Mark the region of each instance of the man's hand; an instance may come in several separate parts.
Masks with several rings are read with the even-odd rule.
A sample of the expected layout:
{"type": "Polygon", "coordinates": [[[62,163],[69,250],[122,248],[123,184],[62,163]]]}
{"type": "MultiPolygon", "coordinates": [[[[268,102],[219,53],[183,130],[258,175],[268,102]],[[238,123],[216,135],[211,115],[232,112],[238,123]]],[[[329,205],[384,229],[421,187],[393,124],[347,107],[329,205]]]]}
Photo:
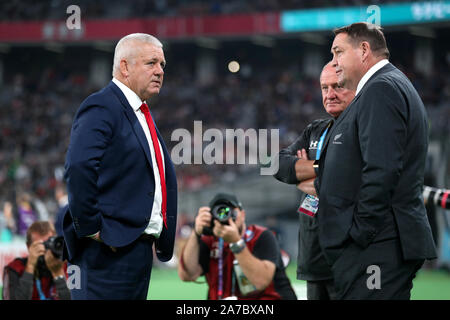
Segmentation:
{"type": "MultiPolygon", "coordinates": [[[[105,242],[101,239],[100,235],[100,231],[99,230],[96,234],[89,236],[88,237],[94,240],[99,242],[103,243],[105,242]]],[[[115,251],[116,253],[117,249],[118,248],[110,246],[109,247],[114,253],[115,251]]]]}
{"type": "Polygon", "coordinates": [[[297,184],[297,188],[303,192],[310,195],[317,197],[316,188],[315,190],[314,182],[315,178],[313,178],[300,182],[302,183],[297,184]]]}
{"type": "Polygon", "coordinates": [[[209,207],[200,207],[197,215],[195,219],[195,231],[197,235],[201,235],[203,232],[203,228],[205,227],[209,227],[211,224],[212,215],[209,207]]]}
{"type": "Polygon", "coordinates": [[[199,262],[200,250],[200,244],[202,241],[198,237],[202,235],[205,227],[210,227],[211,225],[212,216],[210,207],[205,206],[199,208],[194,224],[194,229],[181,252],[180,258],[180,262],[178,265],[178,274],[181,280],[186,281],[194,281],[203,274],[203,269],[199,262]]]}
{"type": "Polygon", "coordinates": [[[214,226],[213,231],[214,235],[218,237],[223,238],[224,241],[228,243],[233,243],[239,241],[241,238],[238,228],[231,217],[228,221],[230,225],[225,225],[216,220],[214,222],[214,226]]]}
{"type": "Polygon", "coordinates": [[[100,237],[100,231],[99,231],[93,235],[87,236],[90,238],[94,240],[99,242],[103,242],[101,238],[100,237]]]}
{"type": "Polygon", "coordinates": [[[303,148],[302,150],[298,150],[297,153],[297,157],[300,159],[295,162],[295,168],[296,176],[297,180],[301,182],[308,179],[315,178],[316,176],[313,166],[314,162],[314,160],[309,160],[308,157],[306,150],[303,148]]]}
{"type": "Polygon", "coordinates": [[[64,275],[63,265],[63,261],[55,257],[51,251],[52,250],[47,250],[44,256],[45,262],[52,275],[54,278],[59,276],[64,275]]]}
{"type": "Polygon", "coordinates": [[[33,242],[28,249],[29,253],[29,254],[25,271],[29,273],[34,274],[34,272],[39,256],[41,256],[45,254],[45,248],[43,242],[44,241],[38,240],[34,242],[33,242]]]}
{"type": "Polygon", "coordinates": [[[308,160],[309,160],[308,155],[305,149],[304,148],[302,149],[297,151],[297,156],[299,159],[308,160]]]}

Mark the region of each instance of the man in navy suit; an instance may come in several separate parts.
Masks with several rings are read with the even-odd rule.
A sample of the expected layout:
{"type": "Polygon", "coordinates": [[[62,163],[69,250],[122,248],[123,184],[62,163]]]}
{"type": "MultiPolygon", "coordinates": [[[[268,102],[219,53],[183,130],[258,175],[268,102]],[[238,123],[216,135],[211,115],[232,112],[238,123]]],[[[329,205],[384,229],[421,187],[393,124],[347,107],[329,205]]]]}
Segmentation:
{"type": "Polygon", "coordinates": [[[163,82],[165,59],[161,42],[151,35],[138,33],[126,36],[118,42],[115,50],[112,81],[103,89],[89,96],[81,105],[74,118],[65,167],[65,175],[69,199],[69,208],[63,218],[63,229],[66,246],[65,255],[70,264],[79,266],[81,285],[71,290],[72,299],[146,299],[151,272],[153,255],[152,248],[154,243],[158,260],[169,261],[173,253],[177,212],[177,186],[175,172],[167,149],[149,111],[147,103],[151,97],[159,93],[163,82]]]}

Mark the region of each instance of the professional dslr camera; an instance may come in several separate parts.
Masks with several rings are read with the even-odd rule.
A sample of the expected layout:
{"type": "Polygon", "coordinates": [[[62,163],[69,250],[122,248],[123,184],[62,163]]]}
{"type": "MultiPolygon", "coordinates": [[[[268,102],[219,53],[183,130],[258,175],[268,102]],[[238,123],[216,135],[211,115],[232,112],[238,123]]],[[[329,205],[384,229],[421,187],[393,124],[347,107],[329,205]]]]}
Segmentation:
{"type": "Polygon", "coordinates": [[[62,236],[52,236],[47,240],[43,243],[46,250],[50,250],[55,257],[56,258],[61,259],[63,253],[64,239],[62,236]]]}
{"type": "Polygon", "coordinates": [[[227,224],[230,217],[235,221],[237,216],[237,212],[234,208],[242,208],[242,205],[234,195],[222,193],[219,193],[211,200],[210,205],[212,217],[211,224],[209,227],[204,227],[202,233],[205,235],[213,235],[212,230],[214,226],[214,220],[218,220],[221,224],[227,224]]]}
{"type": "MultiPolygon", "coordinates": [[[[64,242],[64,238],[61,236],[53,236],[49,238],[44,242],[43,242],[45,249],[51,251],[55,258],[60,259],[62,258],[64,242]]],[[[48,274],[48,270],[46,266],[44,255],[42,255],[38,257],[37,266],[38,272],[41,276],[42,275],[48,274]]]]}

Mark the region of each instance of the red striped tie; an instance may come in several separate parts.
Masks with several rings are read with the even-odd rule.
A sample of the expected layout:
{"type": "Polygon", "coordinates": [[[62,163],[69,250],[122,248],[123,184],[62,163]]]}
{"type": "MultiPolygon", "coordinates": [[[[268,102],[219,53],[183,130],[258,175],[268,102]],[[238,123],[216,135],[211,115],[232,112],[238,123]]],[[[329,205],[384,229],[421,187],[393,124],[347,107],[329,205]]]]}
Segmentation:
{"type": "Polygon", "coordinates": [[[160,176],[161,187],[162,193],[162,205],[161,207],[164,224],[167,229],[166,213],[167,203],[167,198],[165,178],[164,174],[162,157],[161,154],[156,131],[155,126],[148,107],[146,103],[143,103],[140,108],[144,114],[148,125],[151,136],[156,158],[158,169],[160,176]]]}

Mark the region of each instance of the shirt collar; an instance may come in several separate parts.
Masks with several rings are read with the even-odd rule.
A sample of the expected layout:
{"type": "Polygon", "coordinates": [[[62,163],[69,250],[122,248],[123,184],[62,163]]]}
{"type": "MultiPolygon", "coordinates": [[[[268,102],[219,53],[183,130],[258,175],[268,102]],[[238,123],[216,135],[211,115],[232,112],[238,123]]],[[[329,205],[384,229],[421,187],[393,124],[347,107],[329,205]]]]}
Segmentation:
{"type": "Polygon", "coordinates": [[[381,60],[371,67],[361,79],[358,84],[357,89],[355,95],[356,96],[364,86],[369,79],[379,70],[387,64],[390,62],[386,59],[383,59],[381,60]]]}
{"type": "Polygon", "coordinates": [[[123,83],[119,80],[114,77],[113,77],[112,81],[116,84],[125,96],[128,102],[135,112],[139,110],[143,102],[136,93],[123,83]]]}

